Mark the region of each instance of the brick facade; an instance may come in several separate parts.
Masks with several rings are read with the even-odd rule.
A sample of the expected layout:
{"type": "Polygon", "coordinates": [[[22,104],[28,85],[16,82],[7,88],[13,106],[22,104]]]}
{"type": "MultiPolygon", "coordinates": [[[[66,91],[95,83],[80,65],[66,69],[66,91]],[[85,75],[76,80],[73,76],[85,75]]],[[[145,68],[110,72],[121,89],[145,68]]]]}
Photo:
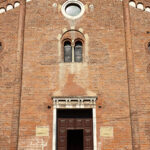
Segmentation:
{"type": "MultiPolygon", "coordinates": [[[[82,17],[76,20],[70,20],[64,17],[61,11],[61,7],[66,0],[33,0],[29,1],[20,0],[20,6],[6,12],[0,14],[0,41],[2,44],[2,50],[0,50],[0,150],[52,150],[53,142],[53,116],[54,106],[52,97],[97,97],[96,106],[96,122],[97,150],[150,150],[150,119],[149,115],[150,103],[150,94],[149,90],[150,84],[149,62],[150,54],[148,51],[147,44],[150,40],[150,12],[131,7],[128,0],[80,0],[85,6],[85,11],[82,17]],[[79,38],[83,40],[83,63],[64,63],[63,58],[63,46],[62,41],[67,38],[74,40],[79,38]],[[37,136],[36,131],[37,127],[49,127],[49,136],[37,136]],[[113,128],[113,136],[108,137],[102,136],[101,129],[105,127],[109,127],[113,128]]],[[[0,8],[7,8],[8,3],[14,5],[16,1],[12,0],[0,0],[0,8]]],[[[150,2],[146,0],[135,1],[137,5],[140,1],[146,7],[150,6],[150,2]]]]}

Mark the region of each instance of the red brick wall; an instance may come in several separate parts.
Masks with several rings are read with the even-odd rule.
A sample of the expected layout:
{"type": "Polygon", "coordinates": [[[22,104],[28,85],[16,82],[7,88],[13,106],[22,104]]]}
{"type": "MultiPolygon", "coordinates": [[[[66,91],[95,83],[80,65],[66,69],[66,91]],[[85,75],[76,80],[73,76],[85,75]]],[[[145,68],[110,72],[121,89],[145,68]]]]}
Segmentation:
{"type": "MultiPolygon", "coordinates": [[[[130,123],[128,103],[127,78],[126,71],[125,43],[122,3],[118,1],[96,1],[92,2],[95,8],[91,13],[89,8],[83,17],[75,24],[75,29],[83,28],[83,34],[87,34],[89,38],[88,47],[84,48],[86,52],[88,49],[88,55],[81,64],[65,64],[59,61],[58,35],[61,34],[64,28],[71,29],[70,22],[66,20],[58,9],[52,7],[53,1],[49,2],[48,4],[44,1],[33,1],[29,6],[27,5],[26,19],[25,38],[24,60],[23,89],[21,113],[20,134],[19,148],[32,148],[37,144],[40,148],[40,143],[35,143],[36,138],[39,142],[41,139],[35,136],[35,132],[36,126],[44,126],[49,125],[51,132],[52,130],[52,118],[48,118],[52,115],[52,110],[47,110],[47,105],[50,101],[51,95],[58,96],[90,96],[89,91],[93,92],[94,94],[99,95],[99,99],[103,100],[102,110],[97,109],[97,124],[98,142],[102,142],[103,146],[103,149],[110,149],[113,147],[114,149],[125,148],[131,149],[131,142],[130,123]],[[114,126],[114,139],[103,139],[99,137],[100,127],[103,126],[114,126]],[[77,92],[72,94],[71,90],[73,87],[77,92]]],[[[49,138],[42,139],[50,145],[49,149],[51,149],[51,141],[52,131],[49,138]]],[[[91,3],[90,1],[82,1],[87,5],[91,3]]],[[[59,1],[59,5],[66,1],[59,1]]]]}
{"type": "Polygon", "coordinates": [[[17,44],[18,24],[19,8],[15,9],[3,14],[0,14],[0,42],[1,40],[3,46],[3,50],[0,53],[0,67],[2,67],[2,74],[0,78],[0,148],[1,150],[5,150],[9,149],[11,136],[12,126],[12,115],[13,107],[14,91],[14,87],[17,82],[15,79],[16,57],[17,44]]]}
{"type": "MultiPolygon", "coordinates": [[[[81,0],[86,7],[85,14],[79,20],[71,22],[64,17],[60,11],[60,7],[66,0],[60,0],[57,2],[53,0],[49,1],[45,0],[35,0],[26,4],[26,14],[24,40],[23,68],[20,115],[19,130],[19,138],[18,149],[22,150],[27,149],[39,149],[52,150],[52,129],[53,125],[52,118],[53,114],[52,96],[98,96],[96,111],[97,123],[97,137],[98,149],[105,150],[132,150],[131,122],[129,102],[130,94],[129,90],[128,69],[126,56],[127,46],[125,42],[125,26],[124,22],[125,16],[122,2],[118,0],[97,0],[93,1],[89,0],[81,0]],[[64,32],[73,28],[78,31],[82,31],[84,42],[84,58],[82,63],[64,63],[62,59],[61,40],[60,38],[64,32]],[[110,126],[114,128],[114,138],[105,138],[99,135],[101,126],[110,126]],[[36,137],[36,126],[49,126],[50,132],[50,137],[36,137]],[[94,4],[94,11],[90,10],[89,5],[94,4]],[[52,7],[53,3],[57,3],[57,8],[52,7]],[[51,110],[46,108],[48,105],[52,106],[51,110]],[[102,103],[102,108],[97,107],[102,103]]],[[[148,65],[149,55],[145,49],[145,42],[149,41],[149,36],[146,32],[149,28],[149,13],[136,10],[130,8],[131,26],[131,33],[134,62],[134,67],[135,85],[132,85],[132,90],[134,87],[136,96],[135,105],[138,120],[136,125],[139,135],[138,144],[141,144],[141,150],[149,150],[150,146],[149,139],[149,126],[148,109],[150,108],[148,100],[149,75],[146,70],[148,65]]],[[[13,103],[14,91],[13,85],[16,73],[14,68],[19,65],[16,62],[17,52],[16,54],[17,44],[18,24],[19,8],[0,15],[0,20],[4,20],[0,24],[0,38],[4,42],[5,46],[3,51],[0,55],[0,61],[2,57],[2,65],[4,69],[2,78],[0,84],[0,115],[1,120],[0,125],[0,148],[8,149],[11,139],[11,131],[15,131],[11,127],[14,122],[15,116],[12,120],[13,103]]],[[[71,33],[72,37],[78,37],[77,33],[71,33]]],[[[138,135],[134,132],[133,136],[138,135]]],[[[139,146],[136,150],[140,150],[139,146]]]]}
{"type": "Polygon", "coordinates": [[[150,104],[149,97],[150,99],[150,93],[149,89],[150,83],[150,77],[148,72],[148,68],[150,57],[150,56],[147,49],[145,48],[149,40],[150,42],[150,34],[147,33],[147,31],[150,31],[149,24],[150,26],[150,13],[148,12],[143,12],[143,11],[132,8],[131,10],[130,8],[132,30],[131,28],[132,34],[132,46],[134,58],[134,62],[135,82],[135,86],[136,96],[137,106],[136,104],[137,110],[137,114],[139,122],[138,124],[139,128],[140,137],[139,141],[141,145],[141,150],[146,150],[150,149],[150,130],[149,126],[150,122],[149,112],[150,104]]]}

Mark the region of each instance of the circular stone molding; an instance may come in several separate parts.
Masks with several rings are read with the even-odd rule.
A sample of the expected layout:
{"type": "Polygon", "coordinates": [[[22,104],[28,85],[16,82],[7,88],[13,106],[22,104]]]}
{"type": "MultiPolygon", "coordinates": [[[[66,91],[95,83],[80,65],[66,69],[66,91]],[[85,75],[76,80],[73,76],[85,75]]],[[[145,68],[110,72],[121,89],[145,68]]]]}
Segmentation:
{"type": "Polygon", "coordinates": [[[61,9],[62,13],[66,18],[74,20],[74,19],[78,19],[79,18],[83,15],[85,11],[85,7],[84,7],[83,3],[77,0],[69,0],[67,1],[63,4],[61,9]]]}

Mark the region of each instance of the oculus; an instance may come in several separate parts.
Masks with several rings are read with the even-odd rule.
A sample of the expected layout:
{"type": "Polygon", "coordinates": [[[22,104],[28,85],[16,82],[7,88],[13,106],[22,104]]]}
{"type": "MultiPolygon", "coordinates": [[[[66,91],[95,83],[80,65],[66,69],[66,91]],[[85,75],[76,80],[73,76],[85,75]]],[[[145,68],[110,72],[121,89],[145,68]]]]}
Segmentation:
{"type": "Polygon", "coordinates": [[[79,2],[81,1],[76,1],[72,0],[70,1],[66,1],[63,5],[61,10],[63,15],[67,18],[70,19],[77,19],[81,17],[84,13],[85,9],[83,3],[79,2]]]}

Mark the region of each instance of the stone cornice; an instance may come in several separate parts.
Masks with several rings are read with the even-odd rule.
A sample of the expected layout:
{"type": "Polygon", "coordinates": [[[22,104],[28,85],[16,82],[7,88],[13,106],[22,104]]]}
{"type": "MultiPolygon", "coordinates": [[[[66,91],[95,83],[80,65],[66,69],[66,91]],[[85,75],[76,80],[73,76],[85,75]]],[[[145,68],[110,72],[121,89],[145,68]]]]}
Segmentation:
{"type": "Polygon", "coordinates": [[[56,108],[94,108],[96,107],[96,103],[97,97],[52,97],[53,102],[53,106],[56,108]]]}

